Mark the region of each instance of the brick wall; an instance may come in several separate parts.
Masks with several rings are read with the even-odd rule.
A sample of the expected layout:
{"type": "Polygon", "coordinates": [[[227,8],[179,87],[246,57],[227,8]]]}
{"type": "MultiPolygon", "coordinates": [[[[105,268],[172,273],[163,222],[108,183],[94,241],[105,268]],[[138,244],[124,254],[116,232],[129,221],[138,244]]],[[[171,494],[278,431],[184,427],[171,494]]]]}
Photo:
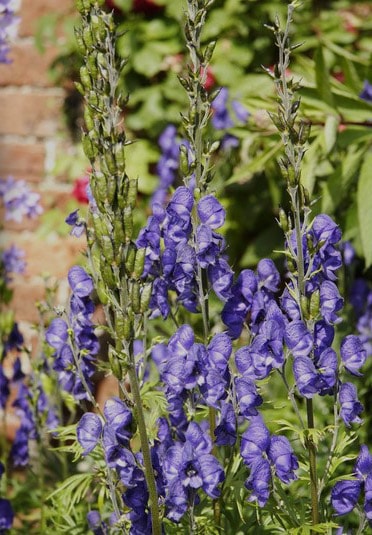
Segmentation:
{"type": "MultiPolygon", "coordinates": [[[[23,179],[30,183],[32,189],[40,193],[45,211],[59,205],[62,209],[71,197],[71,185],[64,177],[54,175],[55,159],[69,148],[68,136],[65,130],[62,108],[65,96],[64,89],[54,85],[48,72],[49,66],[60,50],[59,46],[64,41],[63,26],[64,17],[74,12],[74,0],[22,0],[19,12],[20,22],[18,36],[12,45],[10,56],[14,63],[8,65],[0,64],[0,177],[12,176],[17,179],[23,179]],[[41,17],[49,14],[61,21],[58,27],[58,44],[46,45],[44,53],[40,53],[35,46],[35,34],[41,17]]],[[[25,275],[17,277],[14,282],[14,298],[12,306],[21,325],[25,331],[30,323],[38,320],[35,302],[44,296],[44,285],[42,274],[47,273],[59,278],[63,279],[80,250],[84,248],[84,243],[71,237],[61,238],[53,229],[47,235],[40,233],[40,220],[28,220],[18,224],[7,224],[2,239],[2,245],[13,243],[26,250],[27,260],[27,271],[25,275]]]]}

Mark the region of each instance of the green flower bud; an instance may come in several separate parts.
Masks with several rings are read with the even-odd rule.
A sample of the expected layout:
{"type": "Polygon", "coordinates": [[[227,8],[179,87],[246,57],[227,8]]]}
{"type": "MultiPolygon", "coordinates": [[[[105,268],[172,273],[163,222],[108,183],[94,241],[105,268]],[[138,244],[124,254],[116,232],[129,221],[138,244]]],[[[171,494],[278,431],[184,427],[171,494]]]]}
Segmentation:
{"type": "Polygon", "coordinates": [[[120,177],[119,181],[117,195],[118,207],[122,210],[125,208],[126,204],[126,200],[128,195],[129,181],[127,175],[120,177]]]}
{"type": "Polygon", "coordinates": [[[185,145],[181,145],[180,148],[180,168],[182,175],[187,176],[189,173],[189,164],[188,159],[187,148],[185,145]]]}
{"type": "Polygon", "coordinates": [[[140,285],[138,281],[134,281],[132,282],[131,295],[131,305],[134,312],[136,314],[140,313],[141,309],[140,304],[140,299],[141,295],[140,294],[140,285]]]}
{"type": "Polygon", "coordinates": [[[206,64],[210,62],[211,59],[216,45],[216,41],[211,41],[207,46],[204,53],[204,61],[206,64]]]}
{"type": "Polygon", "coordinates": [[[84,111],[84,118],[86,126],[89,131],[94,129],[95,128],[93,114],[91,109],[87,106],[85,106],[84,111]]]}
{"type": "Polygon", "coordinates": [[[125,243],[125,235],[124,228],[122,222],[119,218],[115,218],[114,223],[113,235],[115,250],[119,251],[120,247],[125,243]]]}
{"type": "Polygon", "coordinates": [[[133,271],[133,277],[139,279],[141,276],[143,272],[146,253],[146,249],[144,248],[139,248],[141,249],[137,249],[135,257],[135,259],[133,271]]]}
{"type": "Polygon", "coordinates": [[[103,173],[99,171],[95,171],[92,176],[92,182],[91,180],[92,190],[95,198],[98,204],[99,200],[103,204],[107,197],[107,188],[106,179],[103,173]]]}
{"type": "Polygon", "coordinates": [[[114,177],[109,177],[107,181],[107,199],[110,205],[111,204],[112,205],[114,201],[116,190],[116,181],[114,177]]]}
{"type": "Polygon", "coordinates": [[[97,241],[95,241],[91,247],[90,249],[90,253],[93,266],[95,272],[99,274],[100,268],[100,263],[101,253],[99,245],[97,241]]]}
{"type": "Polygon", "coordinates": [[[84,133],[82,136],[82,143],[83,149],[85,154],[91,162],[95,159],[98,153],[98,150],[96,146],[92,141],[91,137],[88,135],[84,133]]]}
{"type": "Polygon", "coordinates": [[[104,259],[101,259],[101,263],[100,272],[103,280],[109,289],[116,289],[117,286],[114,274],[112,269],[110,265],[106,263],[104,259]]]}
{"type": "Polygon", "coordinates": [[[133,314],[129,309],[125,315],[121,316],[116,316],[115,330],[119,340],[126,340],[128,341],[133,339],[134,335],[134,331],[133,327],[134,321],[133,314]]]}
{"type": "Polygon", "coordinates": [[[143,285],[142,290],[140,304],[140,311],[143,313],[147,312],[148,310],[152,292],[152,283],[147,283],[143,285]]]}
{"type": "Polygon", "coordinates": [[[284,232],[287,232],[289,228],[287,215],[286,215],[285,211],[281,208],[279,210],[279,222],[280,226],[284,232]]]}
{"type": "Polygon", "coordinates": [[[92,90],[93,88],[93,86],[91,78],[88,70],[86,66],[84,64],[80,69],[80,77],[82,84],[85,88],[87,90],[92,90]]]}
{"type": "Polygon", "coordinates": [[[123,376],[123,372],[120,361],[118,360],[117,356],[114,352],[109,350],[108,357],[110,365],[111,371],[112,371],[114,376],[120,381],[122,380],[123,376]]]}
{"type": "Polygon", "coordinates": [[[125,265],[126,275],[131,276],[134,269],[135,260],[137,248],[134,243],[130,242],[127,247],[126,255],[125,260],[125,265]]]}
{"type": "Polygon", "coordinates": [[[138,180],[134,179],[129,180],[127,195],[126,204],[127,208],[128,207],[134,208],[136,202],[138,189],[138,180]]]}
{"type": "Polygon", "coordinates": [[[307,297],[303,295],[301,295],[300,302],[301,309],[303,316],[305,319],[309,319],[310,315],[309,306],[309,301],[307,297]]]}
{"type": "Polygon", "coordinates": [[[95,52],[91,52],[88,56],[86,61],[88,70],[94,80],[99,76],[99,70],[97,66],[97,63],[96,59],[97,55],[95,52]]]}
{"type": "Polygon", "coordinates": [[[82,30],[82,37],[85,44],[86,49],[90,49],[93,47],[94,41],[93,35],[90,27],[89,26],[85,26],[82,30]]]}
{"type": "Polygon", "coordinates": [[[316,319],[318,317],[320,309],[320,292],[317,288],[312,294],[310,298],[310,316],[312,319],[316,319]]]}
{"type": "Polygon", "coordinates": [[[129,206],[124,208],[123,213],[124,231],[125,229],[126,242],[127,242],[131,241],[133,233],[133,223],[132,208],[129,206]]]}
{"type": "Polygon", "coordinates": [[[117,143],[114,147],[114,155],[116,163],[116,166],[119,172],[122,173],[125,171],[125,157],[124,144],[122,143],[117,143]]]}
{"type": "Polygon", "coordinates": [[[117,170],[114,156],[110,150],[105,152],[104,156],[107,167],[107,168],[111,174],[115,174],[117,170]]]}
{"type": "Polygon", "coordinates": [[[109,264],[113,263],[115,259],[114,249],[113,244],[110,237],[106,235],[105,235],[101,237],[101,242],[102,252],[106,260],[109,264]]]}
{"type": "Polygon", "coordinates": [[[90,21],[91,25],[96,41],[101,42],[105,40],[106,34],[106,27],[104,22],[101,17],[100,17],[96,15],[92,15],[90,21]]]}
{"type": "Polygon", "coordinates": [[[79,82],[74,82],[74,84],[79,93],[84,96],[85,94],[85,89],[83,85],[79,82]]]}
{"type": "Polygon", "coordinates": [[[76,43],[77,43],[78,50],[81,55],[84,56],[86,51],[86,48],[84,40],[82,36],[82,29],[80,28],[75,28],[74,30],[76,43]]]}

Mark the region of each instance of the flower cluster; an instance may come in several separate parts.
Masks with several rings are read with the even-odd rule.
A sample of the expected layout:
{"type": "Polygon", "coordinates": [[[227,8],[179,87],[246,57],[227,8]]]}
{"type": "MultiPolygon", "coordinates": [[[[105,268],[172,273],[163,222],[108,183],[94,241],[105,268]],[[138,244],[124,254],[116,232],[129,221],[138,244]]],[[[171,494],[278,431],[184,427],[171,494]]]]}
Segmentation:
{"type": "Polygon", "coordinates": [[[332,490],[331,498],[332,506],[338,515],[343,515],[351,512],[356,506],[363,489],[364,491],[364,504],[363,506],[366,517],[372,527],[372,456],[369,452],[367,446],[362,445],[354,468],[353,479],[349,480],[345,479],[336,483],[332,490]]]}
{"type": "Polygon", "coordinates": [[[158,142],[162,152],[162,154],[157,164],[156,168],[160,181],[159,185],[152,198],[151,204],[157,203],[163,205],[170,187],[174,183],[179,166],[179,159],[180,143],[177,138],[177,128],[173,125],[168,125],[160,136],[158,142]]]}
{"type": "Polygon", "coordinates": [[[271,436],[260,416],[255,416],[252,420],[247,430],[243,433],[241,443],[241,455],[245,464],[249,466],[250,470],[250,475],[245,484],[248,489],[252,491],[248,501],[257,501],[259,506],[263,507],[266,503],[270,494],[270,485],[272,477],[272,469],[277,477],[283,482],[287,484],[297,477],[294,472],[299,466],[298,462],[288,439],[284,436],[271,436]]]}
{"type": "Polygon", "coordinates": [[[0,252],[0,260],[4,273],[4,278],[7,283],[12,280],[12,274],[20,274],[24,273],[26,267],[26,263],[24,259],[26,253],[21,249],[13,245],[8,248],[0,252]]]}
{"type": "Polygon", "coordinates": [[[154,204],[153,213],[144,229],[142,229],[136,242],[137,246],[146,249],[145,267],[143,275],[154,277],[153,292],[149,307],[157,314],[161,314],[164,318],[168,316],[170,309],[168,298],[168,290],[176,291],[178,301],[189,311],[196,312],[198,305],[198,266],[207,270],[213,288],[219,297],[224,298],[232,280],[232,271],[229,267],[224,256],[225,243],[222,236],[214,231],[224,224],[225,211],[213,195],[207,195],[198,202],[196,208],[200,223],[193,233],[192,211],[194,204],[193,194],[186,186],[177,188],[165,210],[159,204],[154,204]]]}
{"type": "Polygon", "coordinates": [[[51,323],[46,332],[46,341],[55,351],[53,369],[58,372],[58,380],[63,389],[71,393],[78,400],[89,398],[86,385],[91,389],[91,378],[95,370],[94,363],[94,358],[99,349],[99,343],[94,331],[94,326],[91,319],[94,309],[94,304],[90,297],[93,287],[93,281],[81,266],[74,266],[69,270],[68,279],[72,294],[70,300],[70,308],[68,316],[68,323],[62,318],[55,318],[51,323]]]}
{"type": "Polygon", "coordinates": [[[2,198],[5,209],[5,220],[10,220],[19,223],[25,217],[33,218],[42,213],[42,209],[39,202],[40,200],[40,195],[31,191],[29,187],[24,180],[15,180],[11,177],[5,180],[0,178],[0,198],[2,198]]]}

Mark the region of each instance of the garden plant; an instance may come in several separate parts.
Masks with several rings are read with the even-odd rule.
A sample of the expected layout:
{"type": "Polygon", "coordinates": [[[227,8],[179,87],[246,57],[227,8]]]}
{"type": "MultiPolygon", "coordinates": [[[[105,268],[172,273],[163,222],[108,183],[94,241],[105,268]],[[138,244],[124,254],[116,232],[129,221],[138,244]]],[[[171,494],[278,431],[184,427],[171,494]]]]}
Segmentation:
{"type": "MultiPolygon", "coordinates": [[[[213,80],[214,54],[221,54],[208,21],[219,21],[220,2],[211,0],[184,0],[181,7],[186,51],[178,77],[177,100],[165,114],[175,118],[164,128],[155,128],[162,154],[155,168],[160,180],[154,189],[138,177],[143,165],[131,131],[147,131],[143,120],[155,118],[142,112],[141,90],[128,95],[127,90],[141,78],[126,81],[126,71],[137,66],[123,48],[132,38],[121,31],[120,2],[108,6],[103,0],[77,0],[76,46],[80,56],[79,80],[75,82],[84,104],[83,151],[89,163],[88,206],[65,217],[73,236],[86,236],[84,259],[68,271],[69,303],[55,306],[52,287],[40,307],[40,347],[27,375],[14,355],[22,349],[22,336],[8,311],[2,315],[3,364],[13,361],[12,377],[0,367],[1,408],[6,409],[10,383],[18,386],[14,406],[20,417],[20,426],[12,443],[2,440],[0,472],[0,533],[147,534],[368,533],[372,525],[372,457],[367,413],[371,384],[362,374],[371,367],[371,292],[367,278],[357,277],[363,260],[367,269],[372,262],[371,228],[370,125],[372,90],[367,80],[354,95],[351,90],[361,72],[367,77],[367,59],[355,66],[355,54],[325,40],[335,57],[340,55],[347,79],[345,88],[330,82],[325,51],[319,45],[312,82],[307,76],[315,65],[304,53],[307,45],[292,39],[297,18],[303,8],[297,0],[282,6],[260,30],[275,47],[275,63],[257,67],[255,91],[264,90],[255,103],[264,104],[263,128],[252,124],[253,103],[213,80]],[[229,237],[234,235],[234,200],[240,188],[255,199],[240,199],[238,216],[258,222],[266,206],[276,203],[271,222],[255,232],[262,243],[276,246],[272,256],[257,258],[260,247],[246,250],[237,238],[230,248],[229,237]],[[118,393],[99,405],[94,391],[100,374],[114,376],[118,393]],[[263,171],[260,195],[244,187],[263,171]],[[337,214],[353,246],[343,238],[337,214]],[[274,239],[267,238],[275,224],[274,239]]],[[[10,301],[8,273],[20,271],[21,256],[9,266],[8,253],[3,252],[4,290],[10,301]]],[[[37,197],[27,190],[22,215],[38,214],[37,197]]],[[[136,9],[164,10],[164,3],[135,2],[136,9]]],[[[7,211],[12,183],[4,181],[1,192],[7,211]]],[[[142,75],[153,67],[143,56],[142,75]]]]}

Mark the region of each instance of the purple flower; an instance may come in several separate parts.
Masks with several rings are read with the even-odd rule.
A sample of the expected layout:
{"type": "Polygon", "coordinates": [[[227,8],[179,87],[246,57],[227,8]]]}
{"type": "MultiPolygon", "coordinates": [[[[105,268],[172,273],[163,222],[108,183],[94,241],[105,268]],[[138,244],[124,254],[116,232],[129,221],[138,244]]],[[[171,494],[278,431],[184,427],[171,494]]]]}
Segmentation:
{"type": "Polygon", "coordinates": [[[304,356],[305,357],[298,357],[294,359],[293,367],[293,371],[296,382],[297,387],[301,395],[307,398],[312,398],[315,394],[319,392],[319,377],[318,372],[312,360],[308,357],[304,356]]]}
{"type": "Polygon", "coordinates": [[[118,443],[125,446],[129,443],[132,433],[127,429],[130,425],[132,421],[132,414],[124,402],[116,397],[106,400],[104,407],[104,414],[108,424],[114,431],[118,443]]]}
{"type": "Polygon", "coordinates": [[[240,453],[245,464],[252,466],[254,462],[262,458],[263,453],[267,451],[270,445],[270,434],[261,417],[256,417],[251,419],[251,422],[249,426],[242,436],[240,453]]]}
{"type": "Polygon", "coordinates": [[[259,458],[254,461],[251,467],[250,477],[246,480],[245,485],[248,490],[252,491],[248,501],[256,501],[260,507],[264,507],[270,495],[271,473],[269,462],[265,459],[259,458]]]}
{"type": "Polygon", "coordinates": [[[68,328],[67,324],[63,319],[59,318],[54,318],[46,331],[45,337],[48,344],[58,351],[65,345],[68,339],[68,328]]]}
{"type": "Polygon", "coordinates": [[[213,112],[212,121],[213,126],[218,130],[221,130],[230,128],[234,125],[227,108],[228,94],[228,90],[226,87],[222,87],[212,103],[212,108],[213,112]]]}
{"type": "Polygon", "coordinates": [[[9,395],[10,395],[9,382],[8,378],[6,376],[3,371],[3,368],[0,364],[0,406],[3,410],[5,408],[9,395]]]}
{"type": "Polygon", "coordinates": [[[331,495],[331,500],[332,506],[338,515],[343,515],[351,512],[355,507],[358,501],[361,491],[362,486],[360,481],[356,480],[344,480],[336,483],[332,490],[331,495]]]}
{"type": "Polygon", "coordinates": [[[92,451],[96,446],[102,433],[102,422],[99,416],[94,413],[88,412],[83,415],[79,422],[77,426],[77,438],[79,443],[83,449],[83,455],[86,455],[92,451]]]}
{"type": "Polygon", "coordinates": [[[357,391],[355,386],[351,383],[344,383],[340,386],[339,395],[339,401],[341,407],[340,414],[347,427],[350,427],[351,423],[361,423],[362,421],[359,417],[363,410],[363,405],[359,401],[357,397],[357,391]]]}
{"type": "Polygon", "coordinates": [[[93,283],[92,279],[81,266],[73,266],[68,273],[68,278],[69,284],[75,296],[81,298],[88,297],[92,293],[93,289],[93,283]]]}
{"type": "Polygon", "coordinates": [[[4,531],[6,530],[10,530],[13,524],[14,516],[14,512],[11,505],[10,501],[6,499],[0,498],[0,533],[6,532],[4,531]]]}
{"type": "Polygon", "coordinates": [[[245,417],[257,416],[258,412],[256,408],[263,403],[262,397],[258,394],[257,389],[255,384],[252,380],[245,378],[235,378],[235,383],[236,393],[239,405],[240,414],[245,417]]]}
{"type": "Polygon", "coordinates": [[[360,494],[364,488],[365,494],[364,508],[368,520],[371,520],[371,508],[372,474],[372,458],[366,445],[362,445],[354,469],[354,474],[357,480],[344,480],[336,483],[332,490],[331,497],[331,502],[333,507],[338,515],[343,515],[352,511],[357,504],[360,494]]]}
{"type": "Polygon", "coordinates": [[[341,240],[341,233],[340,229],[336,223],[329,216],[325,214],[318,214],[314,219],[311,227],[311,231],[316,240],[316,244],[322,244],[322,246],[331,244],[335,244],[341,240]]]}
{"type": "Polygon", "coordinates": [[[320,289],[320,303],[321,313],[326,322],[330,324],[334,323],[338,323],[343,320],[337,316],[336,312],[342,309],[343,305],[343,300],[340,295],[337,286],[333,282],[326,280],[321,284],[320,289]]]}
{"type": "Polygon", "coordinates": [[[279,288],[278,287],[280,283],[280,275],[274,263],[271,259],[263,259],[258,263],[257,270],[257,274],[260,286],[262,286],[273,292],[277,292],[279,288]]]}
{"type": "Polygon", "coordinates": [[[348,335],[342,340],[340,349],[341,357],[347,371],[354,375],[360,376],[359,369],[364,365],[367,355],[365,350],[361,341],[358,336],[352,335],[348,335]]]}
{"type": "Polygon", "coordinates": [[[14,16],[14,12],[11,6],[9,0],[2,0],[0,3],[0,63],[12,63],[8,56],[10,49],[9,45],[9,41],[16,35],[17,31],[17,26],[19,22],[19,18],[14,16]]]}
{"type": "MultiPolygon", "coordinates": [[[[230,267],[227,261],[223,258],[218,258],[213,265],[208,266],[208,277],[212,285],[213,290],[220,299],[224,301],[230,296],[230,289],[232,284],[233,278],[233,272],[230,267]]],[[[226,325],[229,324],[223,320],[226,325]]]]}
{"type": "Polygon", "coordinates": [[[5,208],[5,220],[11,220],[20,223],[25,216],[31,218],[33,218],[42,213],[42,209],[39,203],[40,199],[40,195],[31,191],[24,180],[14,180],[11,176],[6,181],[0,178],[0,196],[2,196],[5,208]]]}
{"type": "Polygon", "coordinates": [[[359,95],[359,97],[367,102],[372,102],[372,84],[370,84],[368,80],[365,80],[364,83],[363,88],[359,95]]]}
{"type": "Polygon", "coordinates": [[[291,351],[294,357],[305,357],[310,354],[313,347],[313,338],[311,334],[307,329],[306,324],[301,320],[293,321],[287,325],[285,330],[284,339],[287,346],[291,351]]]}
{"type": "Polygon", "coordinates": [[[69,225],[73,227],[70,233],[72,236],[79,237],[84,233],[85,227],[85,223],[83,219],[79,217],[79,209],[76,209],[76,210],[72,212],[66,217],[65,222],[69,225]]]}
{"type": "Polygon", "coordinates": [[[314,330],[314,355],[317,359],[323,351],[331,346],[334,338],[334,327],[322,320],[315,323],[314,330]]]}
{"type": "Polygon", "coordinates": [[[92,530],[94,535],[103,535],[107,534],[107,528],[106,524],[102,521],[99,511],[93,510],[92,510],[87,513],[86,519],[87,518],[88,525],[90,530],[92,530]]]}
{"type": "Polygon", "coordinates": [[[233,100],[231,104],[237,120],[243,123],[246,123],[250,114],[246,108],[238,101],[237,100],[233,100]]]}
{"type": "Polygon", "coordinates": [[[185,433],[185,443],[177,442],[167,450],[163,464],[168,490],[166,500],[166,504],[169,510],[167,516],[178,522],[186,511],[190,500],[194,492],[201,488],[212,498],[216,498],[221,494],[217,486],[224,480],[224,473],[222,468],[217,460],[210,452],[212,448],[212,444],[209,437],[196,422],[191,422],[188,427],[185,433]]]}
{"type": "Polygon", "coordinates": [[[270,446],[268,452],[268,456],[270,460],[275,467],[276,474],[282,482],[287,483],[297,478],[294,472],[299,466],[298,461],[294,453],[291,445],[288,439],[283,436],[273,436],[271,439],[270,446]]]}
{"type": "Polygon", "coordinates": [[[217,199],[212,195],[207,195],[201,199],[198,203],[197,208],[198,215],[201,223],[206,225],[212,229],[216,229],[220,227],[224,224],[226,214],[224,209],[217,199]]]}
{"type": "Polygon", "coordinates": [[[237,425],[235,413],[233,406],[229,403],[222,402],[221,413],[219,424],[215,428],[216,445],[234,445],[236,441],[237,435],[237,425]]]}
{"type": "Polygon", "coordinates": [[[26,264],[24,260],[25,256],[25,252],[16,246],[12,245],[7,249],[3,250],[1,256],[1,260],[3,264],[5,272],[5,278],[7,282],[11,280],[9,274],[14,273],[22,274],[25,270],[26,264]]]}

